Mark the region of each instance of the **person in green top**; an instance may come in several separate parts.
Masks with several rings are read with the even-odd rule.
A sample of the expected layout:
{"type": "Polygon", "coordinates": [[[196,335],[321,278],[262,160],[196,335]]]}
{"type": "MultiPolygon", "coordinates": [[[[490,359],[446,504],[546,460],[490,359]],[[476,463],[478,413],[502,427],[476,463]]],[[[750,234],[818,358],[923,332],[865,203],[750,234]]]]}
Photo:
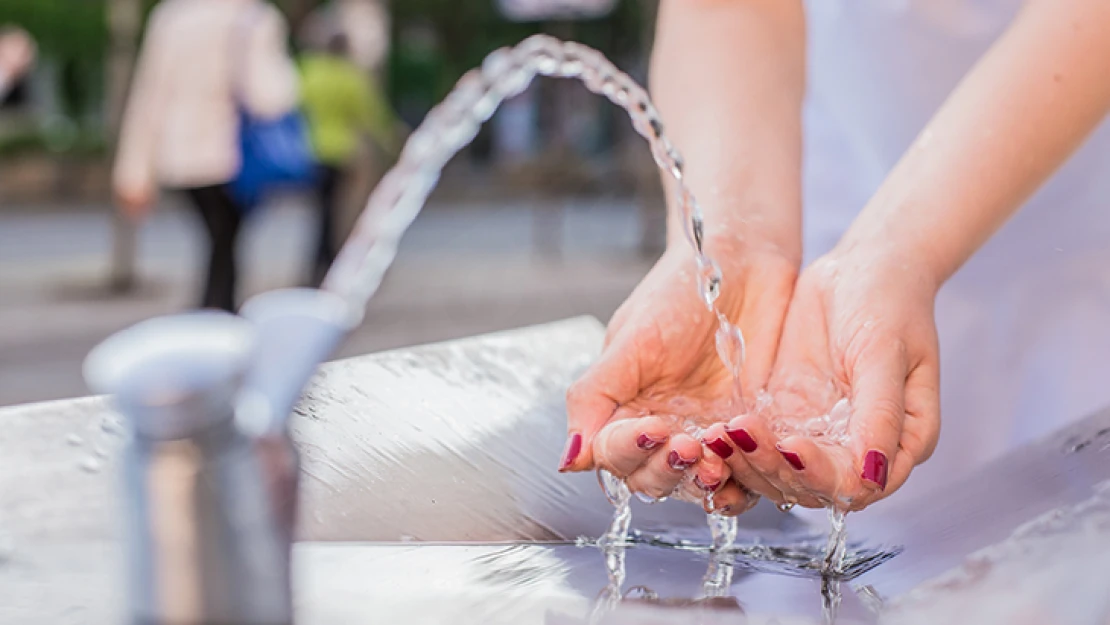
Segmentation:
{"type": "Polygon", "coordinates": [[[335,34],[330,39],[324,51],[308,53],[301,60],[302,85],[302,105],[315,155],[320,165],[317,186],[320,214],[320,225],[312,275],[314,284],[319,285],[337,253],[334,229],[338,207],[337,201],[349,168],[357,155],[360,140],[366,135],[386,154],[396,154],[399,148],[398,123],[382,91],[368,73],[350,60],[348,39],[342,34],[335,34]]]}

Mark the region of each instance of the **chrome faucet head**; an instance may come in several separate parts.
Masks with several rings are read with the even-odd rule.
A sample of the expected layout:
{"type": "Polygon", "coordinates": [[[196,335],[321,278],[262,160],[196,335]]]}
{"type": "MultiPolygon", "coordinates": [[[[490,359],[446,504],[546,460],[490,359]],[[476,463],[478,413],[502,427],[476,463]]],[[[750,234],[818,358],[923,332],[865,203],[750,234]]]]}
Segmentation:
{"type": "Polygon", "coordinates": [[[215,312],[198,312],[148,320],[112,336],[94,349],[85,360],[84,375],[93,392],[111,395],[118,409],[127,416],[136,436],[157,440],[185,438],[227,419],[230,414],[226,408],[232,405],[248,367],[256,332],[252,323],[231,314],[215,312]]]}

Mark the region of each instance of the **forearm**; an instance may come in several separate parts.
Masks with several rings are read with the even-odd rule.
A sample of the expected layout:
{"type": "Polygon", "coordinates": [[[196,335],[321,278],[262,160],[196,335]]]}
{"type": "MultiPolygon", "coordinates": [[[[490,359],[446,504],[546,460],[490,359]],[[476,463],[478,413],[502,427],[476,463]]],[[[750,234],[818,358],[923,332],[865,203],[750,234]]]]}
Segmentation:
{"type": "Polygon", "coordinates": [[[1081,144],[1110,108],[1110,4],[1103,0],[1032,0],[1007,31],[963,81],[897,165],[845,237],[840,248],[879,248],[925,260],[930,276],[938,286],[951,276],[1081,144]]]}
{"type": "MultiPolygon", "coordinates": [[[[805,21],[803,7],[795,0],[666,0],[661,4],[651,76],[652,93],[670,137],[684,157],[686,180],[704,210],[707,236],[717,245],[731,249],[741,243],[755,241],[778,248],[792,259],[800,261],[801,196],[801,108],[805,87],[805,21]]],[[[668,229],[670,242],[685,244],[671,188],[668,229]]]]}

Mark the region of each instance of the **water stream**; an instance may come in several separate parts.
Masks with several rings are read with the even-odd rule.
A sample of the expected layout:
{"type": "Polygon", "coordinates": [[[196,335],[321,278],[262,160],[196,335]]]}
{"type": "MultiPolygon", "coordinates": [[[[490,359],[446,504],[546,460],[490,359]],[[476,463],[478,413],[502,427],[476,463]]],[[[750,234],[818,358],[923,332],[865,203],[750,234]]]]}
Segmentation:
{"type": "MultiPolygon", "coordinates": [[[[480,67],[465,74],[445,100],[433,109],[408,140],[397,164],[384,176],[326,278],[323,288],[344,297],[353,310],[364,310],[396,256],[400,240],[422,208],[449,160],[475,138],[482,123],[488,121],[502,102],[524,91],[536,76],[573,78],[626,111],[636,132],[647,140],[657,166],[673,183],[674,203],[681,213],[685,236],[695,252],[699,294],[708,310],[717,317],[716,348],[723,365],[733,374],[736,406],[746,412],[740,380],[745,350],[741,329],[731,324],[717,305],[723,283],[720,267],[704,250],[704,215],[685,181],[683,159],[665,133],[661,119],[647,92],[598,52],[582,45],[537,34],[511,49],[498,50],[488,56],[480,67]]],[[[617,597],[624,578],[623,550],[628,541],[631,518],[630,493],[621,481],[605,474],[598,477],[617,512],[608,531],[598,542],[604,553],[617,597]]],[[[711,513],[708,520],[713,538],[713,554],[730,552],[737,533],[737,520],[711,513]]],[[[731,565],[721,565],[707,576],[707,594],[725,592],[731,576],[731,565]]],[[[836,535],[839,554],[843,554],[843,531],[836,535]]]]}

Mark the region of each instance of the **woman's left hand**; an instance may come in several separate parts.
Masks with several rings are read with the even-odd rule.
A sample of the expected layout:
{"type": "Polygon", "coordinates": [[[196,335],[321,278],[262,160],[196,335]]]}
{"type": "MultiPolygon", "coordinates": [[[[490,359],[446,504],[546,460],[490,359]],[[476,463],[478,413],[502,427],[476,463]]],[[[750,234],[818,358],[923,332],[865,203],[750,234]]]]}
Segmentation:
{"type": "Polygon", "coordinates": [[[775,401],[760,413],[737,417],[725,427],[738,452],[726,459],[736,476],[755,470],[791,500],[807,506],[826,505],[835,500],[857,511],[899,489],[915,466],[930,457],[939,436],[939,361],[933,309],[938,285],[919,260],[872,247],[835,250],[802,272],[789,308],[778,355],[768,390],[775,401]],[[806,435],[790,428],[814,416],[828,414],[841,397],[848,398],[851,412],[844,445],[806,435]]]}

